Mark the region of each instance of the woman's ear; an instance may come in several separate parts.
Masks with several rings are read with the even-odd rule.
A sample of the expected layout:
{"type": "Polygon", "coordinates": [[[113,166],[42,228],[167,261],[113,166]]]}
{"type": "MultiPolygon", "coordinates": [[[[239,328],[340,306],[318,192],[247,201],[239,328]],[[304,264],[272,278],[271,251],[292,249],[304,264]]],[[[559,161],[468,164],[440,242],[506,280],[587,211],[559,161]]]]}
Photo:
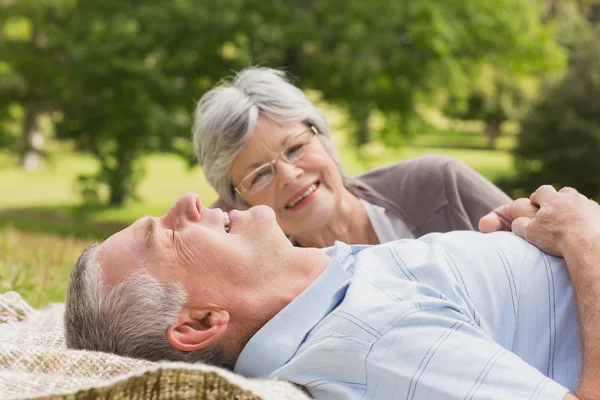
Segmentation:
{"type": "Polygon", "coordinates": [[[341,159],[339,154],[337,150],[334,146],[331,151],[331,156],[337,166],[341,164],[341,159]]]}
{"type": "Polygon", "coordinates": [[[208,348],[216,342],[223,334],[228,326],[229,318],[228,312],[222,309],[184,309],[177,320],[167,330],[167,337],[172,346],[181,351],[194,351],[208,348]]]}

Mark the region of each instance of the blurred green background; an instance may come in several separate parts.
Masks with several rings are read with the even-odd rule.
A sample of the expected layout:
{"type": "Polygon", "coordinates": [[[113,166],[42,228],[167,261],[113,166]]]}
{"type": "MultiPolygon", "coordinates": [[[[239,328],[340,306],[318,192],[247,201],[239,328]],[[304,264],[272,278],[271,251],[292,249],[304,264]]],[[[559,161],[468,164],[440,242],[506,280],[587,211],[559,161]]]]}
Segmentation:
{"type": "Polygon", "coordinates": [[[433,152],[454,156],[470,165],[515,197],[527,195],[541,184],[570,185],[596,200],[600,194],[600,1],[593,0],[369,0],[219,0],[155,0],[0,0],[0,291],[17,290],[35,307],[63,299],[67,277],[78,254],[90,241],[103,238],[145,214],[162,214],[183,192],[196,191],[207,205],[217,198],[193,158],[190,135],[194,105],[203,94],[222,79],[252,64],[285,69],[327,116],[346,171],[354,175],[382,165],[433,152]]]}

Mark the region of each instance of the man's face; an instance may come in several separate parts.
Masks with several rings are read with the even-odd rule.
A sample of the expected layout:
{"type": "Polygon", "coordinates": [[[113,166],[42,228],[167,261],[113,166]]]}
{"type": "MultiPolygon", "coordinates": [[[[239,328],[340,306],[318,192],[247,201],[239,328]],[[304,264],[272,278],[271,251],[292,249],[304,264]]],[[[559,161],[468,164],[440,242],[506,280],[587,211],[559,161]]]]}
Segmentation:
{"type": "Polygon", "coordinates": [[[275,268],[284,251],[291,245],[277,224],[272,210],[265,206],[254,207],[247,211],[233,211],[229,214],[230,224],[229,233],[225,228],[226,215],[219,209],[204,208],[198,196],[190,193],[179,199],[162,218],[143,217],[127,228],[110,237],[101,245],[99,258],[105,281],[112,286],[125,279],[140,268],[145,269],[162,282],[180,282],[188,294],[188,304],[192,305],[196,302],[224,305],[230,305],[236,294],[229,292],[225,288],[262,279],[270,268],[275,268]]]}

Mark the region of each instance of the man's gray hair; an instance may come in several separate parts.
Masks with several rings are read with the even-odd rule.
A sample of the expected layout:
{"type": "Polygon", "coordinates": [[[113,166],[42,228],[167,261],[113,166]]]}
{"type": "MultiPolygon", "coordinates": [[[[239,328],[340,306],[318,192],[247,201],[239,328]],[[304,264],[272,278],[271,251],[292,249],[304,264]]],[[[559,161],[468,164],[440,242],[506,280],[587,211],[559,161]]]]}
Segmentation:
{"type": "MultiPolygon", "coordinates": [[[[221,199],[238,209],[245,209],[250,206],[234,192],[230,172],[231,165],[251,136],[256,127],[259,114],[263,114],[278,123],[290,123],[301,122],[316,128],[318,132],[317,136],[329,154],[333,155],[335,148],[330,136],[329,127],[323,114],[306,97],[302,90],[290,83],[283,71],[258,67],[251,67],[240,72],[235,77],[226,79],[210,91],[203,95],[196,107],[192,132],[195,152],[208,181],[218,193],[221,199]]],[[[345,182],[351,180],[340,170],[345,182]]]]}
{"type": "Polygon", "coordinates": [[[220,344],[214,345],[210,349],[188,352],[180,351],[171,345],[167,337],[167,329],[177,319],[182,308],[186,301],[186,294],[181,285],[173,283],[162,283],[146,272],[135,273],[123,281],[113,286],[109,286],[104,283],[98,259],[100,244],[96,242],[87,248],[78,259],[69,280],[65,310],[64,323],[67,346],[71,348],[106,352],[128,357],[139,358],[154,361],[166,360],[190,362],[202,362],[231,369],[236,361],[228,356],[220,344]]]}

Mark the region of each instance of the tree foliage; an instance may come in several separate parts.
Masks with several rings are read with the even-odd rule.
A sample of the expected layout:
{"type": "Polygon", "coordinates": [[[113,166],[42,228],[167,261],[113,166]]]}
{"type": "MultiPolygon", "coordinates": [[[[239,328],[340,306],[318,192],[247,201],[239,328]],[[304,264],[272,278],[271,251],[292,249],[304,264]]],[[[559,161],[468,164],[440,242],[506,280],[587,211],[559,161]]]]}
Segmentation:
{"type": "Polygon", "coordinates": [[[223,1],[218,8],[208,3],[188,0],[147,2],[107,0],[103,1],[74,1],[63,5],[59,18],[54,15],[54,2],[12,2],[2,8],[6,19],[33,26],[38,16],[45,27],[42,43],[49,50],[40,52],[38,45],[8,40],[1,41],[8,55],[5,59],[13,83],[3,88],[1,100],[20,103],[26,110],[35,109],[36,114],[56,110],[57,138],[75,140],[79,149],[91,152],[98,160],[101,166],[97,175],[81,177],[86,193],[96,193],[100,185],[107,185],[109,189],[109,203],[113,205],[123,204],[127,199],[134,197],[136,184],[143,173],[137,161],[144,152],[155,150],[178,150],[190,156],[189,146],[177,146],[177,137],[189,137],[190,113],[196,100],[226,72],[239,65],[222,56],[222,47],[235,33],[240,15],[235,8],[236,1],[223,1]]]}
{"type": "Polygon", "coordinates": [[[62,53],[60,47],[61,30],[65,21],[65,13],[72,4],[71,0],[21,0],[4,2],[0,7],[0,25],[3,29],[0,33],[0,109],[4,110],[0,115],[0,121],[14,120],[14,112],[9,112],[11,105],[17,105],[23,110],[21,122],[22,130],[18,149],[21,154],[22,165],[34,168],[40,163],[41,149],[37,143],[42,139],[39,129],[39,120],[42,114],[51,112],[56,109],[55,99],[61,88],[58,84],[57,77],[64,73],[61,69],[62,53]]]}
{"type": "MultiPolygon", "coordinates": [[[[424,0],[416,2],[398,2],[383,0],[369,2],[351,1],[317,2],[315,31],[320,33],[320,40],[313,44],[314,50],[310,59],[307,76],[312,86],[322,91],[325,99],[345,106],[360,127],[360,118],[369,117],[368,111],[377,109],[387,116],[387,130],[381,133],[386,142],[394,142],[394,136],[414,117],[417,104],[436,105],[440,93],[464,97],[485,64],[503,65],[506,71],[523,73],[545,71],[561,63],[561,52],[554,39],[552,26],[540,24],[540,7],[537,2],[507,0],[493,1],[446,1],[424,0]]],[[[358,129],[356,141],[360,144],[369,139],[358,129]]]]}
{"type": "Polygon", "coordinates": [[[476,79],[465,97],[461,95],[448,96],[443,109],[444,114],[450,117],[465,120],[478,120],[484,122],[484,132],[488,139],[488,148],[493,149],[495,145],[495,140],[502,134],[502,123],[521,118],[524,110],[535,89],[535,81],[533,77],[512,75],[489,65],[480,76],[476,79]]]}
{"type": "Polygon", "coordinates": [[[517,172],[516,177],[509,181],[500,182],[508,189],[513,189],[513,196],[528,193],[542,184],[549,183],[559,186],[573,186],[589,197],[600,198],[600,109],[600,33],[593,29],[586,29],[579,37],[571,52],[568,72],[562,79],[545,90],[534,107],[522,122],[522,127],[517,146],[514,152],[516,158],[517,172]]]}
{"type": "Polygon", "coordinates": [[[60,100],[63,117],[56,127],[59,137],[76,139],[81,147],[91,151],[101,164],[100,174],[87,178],[110,187],[109,204],[119,205],[135,195],[135,187],[142,173],[137,161],[143,153],[153,150],[174,150],[177,137],[189,137],[190,115],[195,99],[223,73],[232,66],[218,54],[222,45],[232,34],[228,29],[226,7],[212,7],[207,3],[191,1],[161,1],[141,3],[137,1],[107,0],[100,2],[79,2],[74,9],[72,19],[65,28],[63,44],[69,72],[60,100]]]}

